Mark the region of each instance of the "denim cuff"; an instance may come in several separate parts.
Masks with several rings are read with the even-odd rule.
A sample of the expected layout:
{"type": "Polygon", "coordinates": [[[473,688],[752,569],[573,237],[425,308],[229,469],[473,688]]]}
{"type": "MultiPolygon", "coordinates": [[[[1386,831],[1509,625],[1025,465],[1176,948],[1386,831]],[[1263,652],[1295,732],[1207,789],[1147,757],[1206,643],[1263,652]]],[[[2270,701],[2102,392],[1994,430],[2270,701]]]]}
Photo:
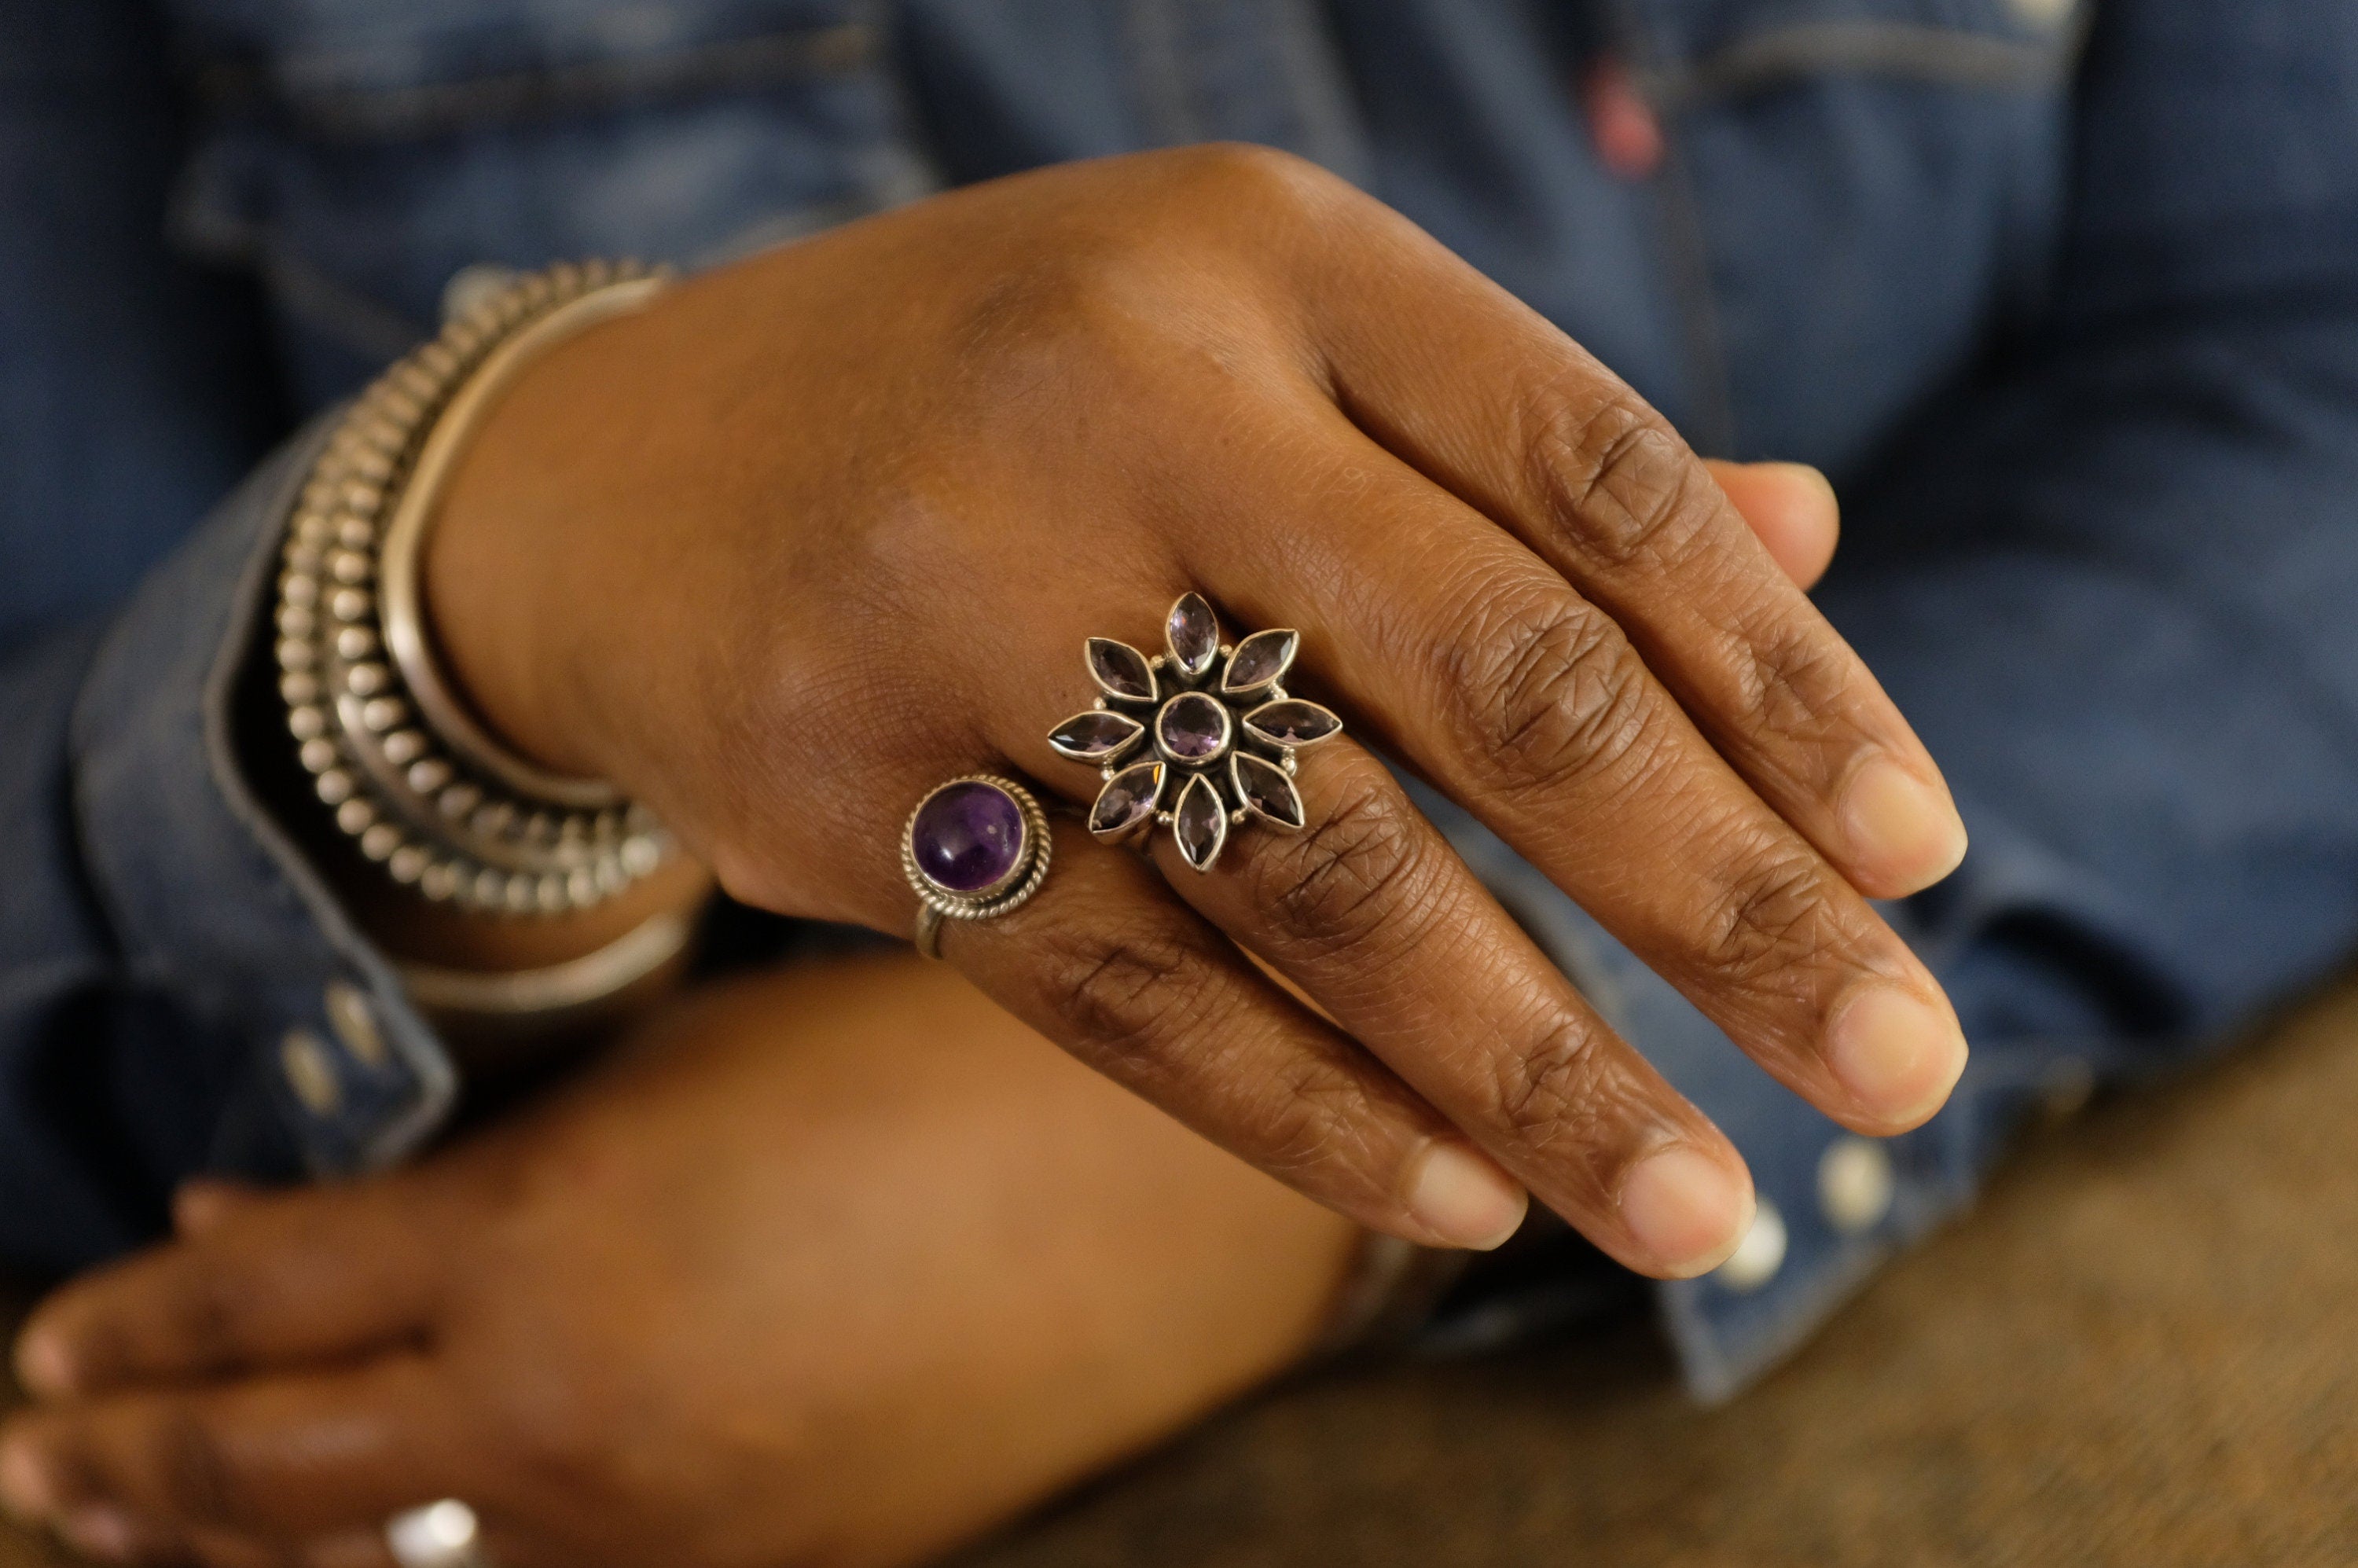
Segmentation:
{"type": "MultiPolygon", "coordinates": [[[[263,655],[282,533],[309,469],[333,427],[333,415],[316,422],[260,468],[141,589],[109,629],[76,704],[70,736],[75,810],[91,883],[116,934],[131,980],[170,993],[198,1021],[252,1043],[267,1098],[305,1164],[317,1176],[346,1175],[383,1168],[410,1155],[446,1121],[458,1090],[450,1056],[407,998],[389,960],[356,927],[347,911],[259,799],[243,772],[233,741],[235,698],[251,660],[263,655]]],[[[243,1151],[222,1147],[216,1163],[234,1170],[243,1151]]]]}

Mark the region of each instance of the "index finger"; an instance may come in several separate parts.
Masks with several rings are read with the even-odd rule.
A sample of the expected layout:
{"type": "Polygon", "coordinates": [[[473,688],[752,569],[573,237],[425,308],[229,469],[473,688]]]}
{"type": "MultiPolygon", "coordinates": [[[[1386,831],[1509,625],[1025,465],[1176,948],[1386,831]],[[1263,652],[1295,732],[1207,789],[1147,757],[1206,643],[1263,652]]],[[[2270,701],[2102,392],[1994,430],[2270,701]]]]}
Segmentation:
{"type": "Polygon", "coordinates": [[[87,1397],[132,1387],[176,1382],[341,1356],[406,1335],[426,1321],[441,1277],[441,1262],[425,1227],[397,1219],[383,1200],[383,1183],[352,1188],[308,1189],[281,1196],[248,1196],[199,1237],[157,1247],[68,1283],[38,1308],[20,1336],[16,1358],[27,1389],[46,1398],[87,1397]]]}
{"type": "Polygon", "coordinates": [[[1698,458],[1656,410],[1574,341],[1398,215],[1379,208],[1347,246],[1325,246],[1314,264],[1336,275],[1306,290],[1328,390],[1347,416],[1387,449],[1515,535],[1619,623],[1645,663],[1757,793],[1869,897],[1903,897],[1947,876],[1964,854],[1964,830],[1935,762],[1871,673],[1765,548],[1698,458]]]}

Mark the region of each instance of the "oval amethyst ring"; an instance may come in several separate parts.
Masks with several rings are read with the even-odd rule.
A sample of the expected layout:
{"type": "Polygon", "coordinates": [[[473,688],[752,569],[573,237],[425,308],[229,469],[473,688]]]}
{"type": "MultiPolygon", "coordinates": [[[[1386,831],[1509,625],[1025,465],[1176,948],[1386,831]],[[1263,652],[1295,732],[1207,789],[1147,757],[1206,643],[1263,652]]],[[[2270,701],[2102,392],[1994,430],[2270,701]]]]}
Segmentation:
{"type": "Polygon", "coordinates": [[[1119,842],[1150,823],[1169,824],[1183,857],[1197,872],[1210,870],[1227,844],[1230,827],[1252,818],[1287,832],[1305,826],[1305,810],[1294,783],[1296,751],[1342,733],[1341,719],[1318,704],[1288,696],[1282,684],[1299,651],[1300,634],[1290,629],[1263,631],[1225,646],[1213,610],[1200,594],[1189,592],[1174,604],[1165,623],[1166,654],[1149,657],[1120,641],[1092,637],[1086,647],[1087,666],[1101,695],[1095,708],[1056,726],[1048,741],[1060,756],[1099,767],[1104,784],[1087,819],[1090,831],[1101,840],[1119,842]]]}
{"type": "Polygon", "coordinates": [[[904,874],[922,903],[914,938],[925,957],[940,958],[939,935],[944,920],[979,920],[1007,914],[1031,899],[1049,870],[1052,847],[1045,815],[1036,799],[1022,784],[994,775],[974,774],[955,779],[932,791],[914,810],[904,828],[902,857],[904,874]]]}

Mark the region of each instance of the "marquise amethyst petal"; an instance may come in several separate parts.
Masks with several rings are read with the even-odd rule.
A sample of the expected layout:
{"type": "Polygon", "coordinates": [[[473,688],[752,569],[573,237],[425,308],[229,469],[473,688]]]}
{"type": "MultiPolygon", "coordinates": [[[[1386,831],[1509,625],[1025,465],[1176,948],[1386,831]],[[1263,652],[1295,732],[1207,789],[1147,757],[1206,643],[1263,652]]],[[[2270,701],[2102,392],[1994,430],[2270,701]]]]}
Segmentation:
{"type": "Polygon", "coordinates": [[[1197,692],[1182,694],[1166,703],[1156,719],[1157,733],[1167,754],[1183,762],[1199,764],[1216,761],[1230,741],[1232,721],[1229,711],[1209,695],[1197,692]]]}
{"type": "Polygon", "coordinates": [[[1087,665],[1093,679],[1108,695],[1120,699],[1150,702],[1158,697],[1157,684],[1146,656],[1126,644],[1110,639],[1090,638],[1087,644],[1087,665]]]}
{"type": "Polygon", "coordinates": [[[1231,777],[1239,797],[1248,808],[1265,820],[1288,830],[1298,830],[1306,824],[1306,812],[1293,780],[1278,766],[1250,753],[1239,752],[1231,759],[1231,777]]]}
{"type": "Polygon", "coordinates": [[[911,845],[918,869],[926,880],[949,893],[975,894],[1002,883],[1013,873],[1024,855],[1026,828],[1022,808],[1012,796],[996,785],[978,781],[961,781],[936,791],[922,804],[911,827],[911,845]]]}
{"type": "Polygon", "coordinates": [[[1100,763],[1113,761],[1144,735],[1144,726],[1124,714],[1094,709],[1067,719],[1049,734],[1050,745],[1062,756],[1079,762],[1100,763]]]}
{"type": "Polygon", "coordinates": [[[1240,697],[1251,695],[1280,680],[1291,667],[1299,647],[1299,633],[1287,628],[1257,633],[1240,642],[1221,677],[1221,688],[1225,694],[1240,697]]]}
{"type": "Polygon", "coordinates": [[[1088,824],[1091,833],[1104,838],[1119,838],[1152,817],[1158,806],[1165,774],[1163,763],[1148,762],[1124,770],[1106,784],[1092,808],[1088,824]]]}
{"type": "Polygon", "coordinates": [[[1219,792],[1206,774],[1193,775],[1182,795],[1174,814],[1174,836],[1180,850],[1191,867],[1199,871],[1208,871],[1224,847],[1228,827],[1228,810],[1219,792]]]}
{"type": "Polygon", "coordinates": [[[1214,612],[1201,595],[1191,591],[1174,604],[1166,622],[1166,639],[1174,663],[1190,678],[1205,674],[1217,655],[1220,633],[1214,612]]]}
{"type": "Polygon", "coordinates": [[[1294,697],[1257,708],[1244,717],[1245,728],[1256,737],[1273,744],[1290,747],[1307,746],[1331,738],[1342,731],[1342,721],[1332,712],[1316,704],[1294,697]]]}

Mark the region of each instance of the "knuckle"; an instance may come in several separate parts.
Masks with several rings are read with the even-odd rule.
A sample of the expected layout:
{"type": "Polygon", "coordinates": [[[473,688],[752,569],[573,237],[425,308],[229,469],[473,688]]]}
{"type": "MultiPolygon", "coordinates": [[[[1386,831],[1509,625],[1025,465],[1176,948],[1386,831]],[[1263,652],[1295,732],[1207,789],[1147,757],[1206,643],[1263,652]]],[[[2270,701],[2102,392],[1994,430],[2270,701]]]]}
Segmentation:
{"type": "Polygon", "coordinates": [[[1579,1018],[1564,1018],[1552,1024],[1531,1048],[1503,1056],[1496,1093],[1497,1115],[1516,1139],[1534,1150],[1595,1143],[1615,1108],[1619,1096],[1612,1092],[1614,1077],[1600,1026],[1579,1018]]]}
{"type": "Polygon", "coordinates": [[[1744,638],[1745,654],[1738,666],[1742,684],[1739,692],[1747,731],[1765,735],[1816,741],[1833,741],[1848,684],[1851,657],[1847,649],[1822,627],[1797,621],[1789,624],[1781,622],[1744,638]]]}
{"type": "Polygon", "coordinates": [[[1151,1060],[1176,1021],[1197,1019],[1213,973],[1201,952],[1183,940],[1159,934],[1059,930],[1050,936],[1043,949],[1043,981],[1055,1011],[1071,1025],[1089,1050],[1136,1065],[1141,1058],[1151,1060]]]}
{"type": "Polygon", "coordinates": [[[1295,154],[1267,146],[1238,142],[1215,142],[1189,147],[1170,156],[1192,198],[1213,200],[1219,211],[1234,211],[1240,201],[1256,218],[1276,213],[1310,214],[1325,209],[1351,189],[1327,169],[1295,154]]]}
{"type": "Polygon", "coordinates": [[[1416,891],[1425,878],[1429,847],[1412,813],[1392,789],[1369,778],[1348,791],[1310,829],[1292,837],[1268,839],[1252,863],[1256,905],[1271,913],[1283,937],[1306,957],[1359,946],[1381,933],[1406,908],[1414,906],[1416,891]]]}
{"type": "Polygon", "coordinates": [[[1701,471],[1676,434],[1634,394],[1617,392],[1596,400],[1552,387],[1534,395],[1527,418],[1533,436],[1525,448],[1533,469],[1529,481],[1543,503],[1553,534],[1576,544],[1593,563],[1613,570],[1649,557],[1665,568],[1680,562],[1719,512],[1702,482],[1701,471]]]}
{"type": "Polygon", "coordinates": [[[1494,601],[1464,643],[1454,682],[1461,696],[1454,707],[1478,725],[1474,750],[1508,787],[1553,788],[1608,773],[1643,749],[1649,736],[1649,675],[1636,650],[1607,615],[1574,597],[1559,593],[1494,601]]]}
{"type": "Polygon", "coordinates": [[[252,1289],[243,1276],[213,1263],[200,1261],[183,1281],[172,1307],[170,1330],[181,1357],[216,1375],[242,1370],[248,1359],[248,1323],[253,1314],[252,1289]]]}
{"type": "Polygon", "coordinates": [[[223,1445],[211,1423],[194,1409],[177,1404],[167,1408],[158,1419],[151,1439],[156,1482],[167,1508],[177,1516],[195,1522],[233,1525],[244,1522],[247,1517],[243,1493],[223,1445]]]}
{"type": "Polygon", "coordinates": [[[1383,1123],[1364,1083],[1324,1062],[1307,1059],[1280,1071],[1263,1119],[1264,1131],[1258,1143],[1255,1163],[1273,1176],[1298,1183],[1314,1173],[1343,1167],[1368,1168],[1373,1130],[1383,1123]]]}
{"type": "Polygon", "coordinates": [[[478,1386],[474,1414],[490,1452],[499,1454],[503,1468],[532,1490],[580,1498],[611,1498],[616,1492],[618,1456],[609,1436],[629,1414],[621,1398],[601,1391],[600,1379],[581,1375],[569,1357],[557,1357],[561,1366],[510,1372],[478,1386]]]}
{"type": "Polygon", "coordinates": [[[1701,944],[1704,968],[1722,983],[1757,989],[1780,979],[1796,991],[1811,989],[1808,978],[1843,941],[1843,935],[1822,874],[1805,854],[1771,854],[1744,871],[1701,944]]]}

